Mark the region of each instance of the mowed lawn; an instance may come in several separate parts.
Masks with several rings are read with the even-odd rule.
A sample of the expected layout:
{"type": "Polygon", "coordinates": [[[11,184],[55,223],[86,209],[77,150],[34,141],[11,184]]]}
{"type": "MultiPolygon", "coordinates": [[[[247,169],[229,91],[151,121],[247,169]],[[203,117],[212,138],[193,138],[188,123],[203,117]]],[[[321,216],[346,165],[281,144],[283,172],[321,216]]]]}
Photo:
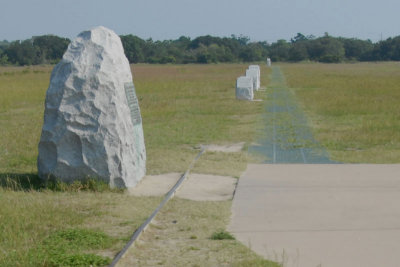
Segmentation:
{"type": "MultiPolygon", "coordinates": [[[[130,196],[121,192],[102,189],[85,190],[79,183],[60,191],[44,188],[38,189],[36,173],[37,146],[40,136],[43,119],[45,93],[48,86],[52,66],[30,67],[0,67],[0,266],[24,266],[101,265],[107,264],[131,234],[147,217],[159,202],[161,198],[141,198],[130,196]],[[32,187],[18,185],[18,180],[32,180],[32,187]]],[[[247,64],[219,64],[215,65],[133,65],[132,70],[142,114],[148,160],[147,165],[149,174],[184,172],[197,153],[201,144],[224,144],[240,142],[251,143],[257,130],[261,129],[261,114],[264,110],[262,102],[236,101],[234,93],[235,79],[244,74],[247,64]]],[[[359,64],[280,64],[288,82],[308,115],[316,137],[329,151],[333,159],[344,162],[400,163],[400,63],[363,63],[359,64]]],[[[174,200],[166,206],[160,215],[158,224],[145,238],[153,239],[134,253],[143,262],[170,265],[177,259],[182,266],[193,263],[204,267],[210,262],[215,265],[230,264],[249,266],[276,266],[261,259],[238,242],[230,240],[211,240],[210,236],[217,231],[223,230],[229,220],[231,202],[220,203],[174,200]],[[163,243],[174,242],[179,250],[163,249],[157,262],[152,262],[149,252],[153,253],[154,245],[163,243]],[[182,223],[171,227],[171,220],[177,220],[182,223]],[[200,224],[191,228],[194,219],[200,224]]],[[[245,169],[248,158],[246,152],[238,153],[206,153],[194,170],[198,172],[237,176],[245,169]]],[[[269,69],[262,65],[262,86],[267,86],[269,69]]],[[[262,98],[264,93],[258,92],[255,98],[262,98]]]]}
{"type": "Polygon", "coordinates": [[[400,163],[400,62],[395,62],[385,63],[330,64],[285,64],[281,65],[289,86],[292,88],[308,115],[316,138],[330,152],[332,159],[342,162],[353,163],[400,163]]]}
{"type": "MultiPolygon", "coordinates": [[[[248,102],[235,100],[235,87],[236,77],[244,74],[247,65],[243,64],[219,65],[132,65],[133,76],[142,114],[146,147],[148,155],[147,169],[149,174],[161,173],[171,171],[184,171],[198,151],[198,146],[202,144],[225,144],[235,142],[250,142],[256,130],[254,126],[263,106],[261,102],[248,102]]],[[[44,101],[52,67],[13,68],[0,67],[0,173],[36,173],[37,146],[39,141],[43,121],[44,101]]],[[[263,67],[263,84],[267,83],[267,68],[263,67]]]]}
{"type": "MultiPolygon", "coordinates": [[[[206,144],[229,144],[239,142],[251,142],[254,136],[263,111],[263,102],[236,101],[235,96],[236,77],[244,75],[248,64],[219,64],[217,65],[173,65],[169,66],[151,65],[133,65],[134,80],[140,102],[142,112],[146,146],[148,158],[148,173],[153,174],[175,171],[180,172],[184,171],[198,152],[199,145],[206,144]]],[[[231,154],[226,162],[218,155],[207,155],[207,156],[227,164],[233,160],[235,164],[230,167],[234,170],[243,170],[246,159],[231,154]]],[[[266,85],[269,71],[265,66],[261,66],[263,71],[262,82],[266,85]]],[[[264,94],[259,92],[256,97],[260,97],[264,94]]],[[[220,174],[237,174],[237,172],[220,174]]],[[[210,172],[218,172],[218,168],[210,172]]],[[[203,173],[207,168],[203,168],[203,173]]]]}
{"type": "MultiPolygon", "coordinates": [[[[119,191],[106,190],[103,185],[87,184],[58,185],[50,188],[40,184],[36,175],[37,146],[40,136],[43,119],[45,93],[48,86],[52,66],[28,67],[0,67],[0,266],[89,266],[106,265],[121,248],[136,228],[149,216],[162,198],[134,197],[119,191]]],[[[148,161],[148,174],[171,172],[184,172],[197,153],[201,144],[222,144],[238,142],[250,143],[258,125],[263,107],[262,102],[235,101],[235,79],[244,73],[247,65],[241,64],[224,65],[136,65],[132,66],[137,93],[142,113],[148,161]]],[[[179,206],[184,205],[185,209],[198,212],[192,216],[203,223],[201,227],[185,228],[185,238],[179,247],[195,247],[196,255],[192,255],[183,262],[205,265],[210,261],[216,264],[237,264],[247,266],[276,266],[276,264],[263,260],[237,241],[215,240],[209,239],[214,232],[223,230],[229,221],[231,201],[218,203],[186,201],[175,201],[165,207],[169,215],[177,219],[188,214],[179,213],[179,206]],[[208,213],[210,205],[215,208],[208,213]],[[170,211],[173,206],[176,211],[170,211]]],[[[236,153],[207,153],[198,171],[231,175],[238,175],[246,166],[246,152],[236,153]]],[[[176,238],[182,241],[180,228],[167,232],[170,239],[176,238]]],[[[267,83],[267,69],[263,66],[263,85],[267,83]]],[[[183,250],[176,250],[171,257],[178,257],[183,250]]],[[[168,229],[170,221],[166,221],[160,228],[168,229]]],[[[146,254],[141,256],[142,261],[151,256],[146,254]]]]}

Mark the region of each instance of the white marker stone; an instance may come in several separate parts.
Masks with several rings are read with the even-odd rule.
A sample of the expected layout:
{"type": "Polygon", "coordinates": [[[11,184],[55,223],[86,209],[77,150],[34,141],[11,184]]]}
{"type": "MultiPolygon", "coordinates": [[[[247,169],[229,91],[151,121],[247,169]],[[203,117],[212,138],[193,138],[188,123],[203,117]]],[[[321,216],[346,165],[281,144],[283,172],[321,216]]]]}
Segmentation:
{"type": "Polygon", "coordinates": [[[258,85],[260,84],[259,79],[258,70],[253,68],[251,69],[247,69],[246,72],[246,76],[251,77],[253,80],[253,88],[254,90],[258,90],[259,89],[258,85]]]}
{"type": "Polygon", "coordinates": [[[132,78],[130,66],[124,52],[120,38],[112,31],[103,27],[97,27],[91,30],[83,32],[70,44],[60,63],[55,66],[50,79],[50,84],[46,94],[44,121],[39,147],[38,166],[38,173],[41,178],[55,177],[67,182],[83,179],[89,177],[106,181],[112,187],[134,187],[146,173],[146,156],[141,115],[132,78]]]}
{"type": "Polygon", "coordinates": [[[253,87],[253,78],[251,77],[246,76],[242,76],[237,78],[236,87],[236,98],[240,100],[253,100],[254,96],[253,87]]]}
{"type": "Polygon", "coordinates": [[[271,59],[269,58],[267,58],[267,66],[270,67],[271,67],[271,59]]]}
{"type": "Polygon", "coordinates": [[[257,76],[258,74],[257,81],[257,85],[256,89],[257,91],[260,87],[260,69],[259,65],[250,65],[248,69],[256,69],[258,73],[257,76]]]}

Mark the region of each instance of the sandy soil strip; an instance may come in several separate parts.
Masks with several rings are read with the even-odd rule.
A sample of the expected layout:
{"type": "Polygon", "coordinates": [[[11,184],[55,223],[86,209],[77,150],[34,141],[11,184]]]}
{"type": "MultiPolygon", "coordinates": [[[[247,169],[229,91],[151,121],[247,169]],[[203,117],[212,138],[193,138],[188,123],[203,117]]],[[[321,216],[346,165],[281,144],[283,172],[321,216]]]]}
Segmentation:
{"type": "Polygon", "coordinates": [[[177,173],[167,173],[169,174],[153,175],[149,175],[144,177],[136,187],[128,189],[128,193],[137,196],[162,196],[166,194],[176,183],[183,174],[177,173]]]}
{"type": "Polygon", "coordinates": [[[245,143],[246,142],[240,142],[240,143],[225,145],[213,145],[213,144],[204,146],[206,147],[206,151],[215,152],[225,152],[230,153],[235,152],[239,152],[242,150],[245,143]]]}
{"type": "Polygon", "coordinates": [[[221,201],[228,200],[232,199],[235,188],[237,181],[237,179],[231,177],[225,176],[210,175],[200,174],[190,174],[188,179],[183,185],[176,195],[177,197],[187,199],[199,201],[221,201]]]}
{"type": "MultiPolygon", "coordinates": [[[[199,201],[220,201],[232,199],[237,181],[237,179],[231,177],[214,175],[196,174],[190,174],[187,180],[183,183],[181,188],[177,191],[176,196],[180,198],[199,201]]],[[[163,196],[171,189],[181,176],[179,173],[171,173],[167,174],[146,176],[136,187],[128,189],[128,193],[137,196],[163,196]]]]}

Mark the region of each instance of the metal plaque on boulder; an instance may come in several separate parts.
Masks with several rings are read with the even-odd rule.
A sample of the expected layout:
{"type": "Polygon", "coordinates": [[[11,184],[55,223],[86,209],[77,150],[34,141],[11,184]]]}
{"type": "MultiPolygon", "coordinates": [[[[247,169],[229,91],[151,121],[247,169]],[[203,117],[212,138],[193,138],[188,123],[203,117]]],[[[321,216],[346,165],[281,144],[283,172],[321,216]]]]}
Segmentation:
{"type": "Polygon", "coordinates": [[[140,112],[138,100],[136,95],[135,88],[133,82],[128,82],[130,83],[125,83],[124,88],[125,86],[125,91],[128,104],[130,110],[131,118],[133,125],[141,124],[142,120],[140,112]]]}

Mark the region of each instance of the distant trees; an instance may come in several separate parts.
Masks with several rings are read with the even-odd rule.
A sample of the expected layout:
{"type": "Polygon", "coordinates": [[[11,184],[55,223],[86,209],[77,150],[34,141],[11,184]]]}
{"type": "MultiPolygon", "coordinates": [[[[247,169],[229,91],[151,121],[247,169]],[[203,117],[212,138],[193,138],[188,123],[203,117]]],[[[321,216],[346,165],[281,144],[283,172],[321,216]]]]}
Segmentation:
{"type": "Polygon", "coordinates": [[[33,37],[30,39],[22,41],[16,41],[9,43],[5,41],[0,43],[0,64],[29,65],[34,65],[48,63],[55,63],[59,61],[66,50],[70,40],[66,38],[62,38],[57,36],[51,35],[45,35],[43,36],[33,37]]]}
{"type": "Polygon", "coordinates": [[[373,48],[367,60],[381,60],[385,61],[388,60],[392,60],[396,61],[400,60],[400,36],[398,36],[394,38],[389,38],[385,41],[382,41],[376,44],[373,48]]]}
{"type": "Polygon", "coordinates": [[[293,43],[290,47],[288,54],[288,57],[289,61],[301,61],[309,59],[308,48],[307,44],[304,42],[300,42],[298,43],[293,43]]]}
{"type": "Polygon", "coordinates": [[[306,42],[313,38],[314,37],[309,37],[309,38],[300,33],[298,33],[295,37],[291,39],[291,44],[288,55],[288,59],[291,61],[301,61],[309,59],[309,42],[306,42]]]}
{"type": "MultiPolygon", "coordinates": [[[[369,40],[361,40],[353,38],[332,37],[327,32],[323,37],[307,36],[298,32],[289,42],[282,39],[270,44],[266,42],[251,42],[249,38],[241,35],[221,38],[208,35],[198,37],[192,40],[190,37],[182,36],[175,40],[154,41],[150,39],[145,40],[133,35],[122,35],[121,40],[127,57],[130,63],[157,63],[161,64],[176,63],[182,64],[191,63],[198,63],[203,64],[225,62],[246,62],[265,61],[269,57],[274,61],[287,61],[291,62],[306,61],[313,61],[331,63],[346,61],[371,61],[400,60],[400,35],[374,44],[369,40]]],[[[45,35],[31,38],[27,40],[10,42],[6,41],[0,41],[0,65],[12,64],[17,65],[28,65],[59,62],[69,43],[69,39],[51,35],[45,35]]]]}
{"type": "Polygon", "coordinates": [[[4,41],[0,41],[0,66],[2,65],[6,65],[8,62],[8,58],[6,54],[5,55],[4,50],[9,46],[9,42],[5,40],[4,41]]]}
{"type": "Polygon", "coordinates": [[[188,37],[182,36],[177,40],[155,41],[151,39],[143,40],[136,36],[130,35],[123,35],[121,38],[128,60],[132,63],[140,63],[140,62],[165,64],[166,63],[179,63],[183,64],[190,63],[199,63],[203,64],[225,62],[248,62],[266,60],[268,53],[268,44],[265,42],[256,42],[250,43],[248,37],[232,35],[230,39],[226,37],[222,38],[208,35],[198,37],[192,40],[188,37]]]}
{"type": "Polygon", "coordinates": [[[138,37],[137,36],[129,35],[124,35],[126,36],[121,36],[121,40],[124,48],[126,57],[128,58],[129,62],[134,63],[144,62],[143,48],[146,44],[146,42],[138,37]]]}
{"type": "Polygon", "coordinates": [[[9,47],[5,49],[5,54],[7,57],[9,62],[13,64],[20,65],[32,65],[39,64],[40,62],[40,52],[38,48],[39,47],[34,47],[31,40],[26,40],[21,42],[19,41],[15,41],[11,43],[9,47]]]}
{"type": "Polygon", "coordinates": [[[345,52],[345,58],[351,61],[363,61],[367,60],[371,57],[370,53],[371,53],[374,47],[374,44],[369,40],[365,41],[353,38],[339,38],[343,45],[345,52]]]}
{"type": "Polygon", "coordinates": [[[289,55],[289,51],[291,46],[290,43],[286,42],[286,40],[280,39],[282,40],[278,40],[276,43],[272,43],[270,47],[269,48],[269,54],[272,61],[285,61],[290,60],[289,55]]]}
{"type": "Polygon", "coordinates": [[[310,60],[328,63],[335,63],[340,62],[344,60],[345,52],[343,44],[339,39],[326,35],[323,37],[319,38],[310,41],[310,45],[309,54],[310,60]]]}
{"type": "Polygon", "coordinates": [[[62,38],[57,36],[51,35],[43,35],[45,36],[32,37],[32,43],[33,47],[37,47],[39,50],[39,55],[41,62],[52,63],[59,61],[62,57],[68,46],[70,42],[70,40],[66,38],[62,38]]]}

